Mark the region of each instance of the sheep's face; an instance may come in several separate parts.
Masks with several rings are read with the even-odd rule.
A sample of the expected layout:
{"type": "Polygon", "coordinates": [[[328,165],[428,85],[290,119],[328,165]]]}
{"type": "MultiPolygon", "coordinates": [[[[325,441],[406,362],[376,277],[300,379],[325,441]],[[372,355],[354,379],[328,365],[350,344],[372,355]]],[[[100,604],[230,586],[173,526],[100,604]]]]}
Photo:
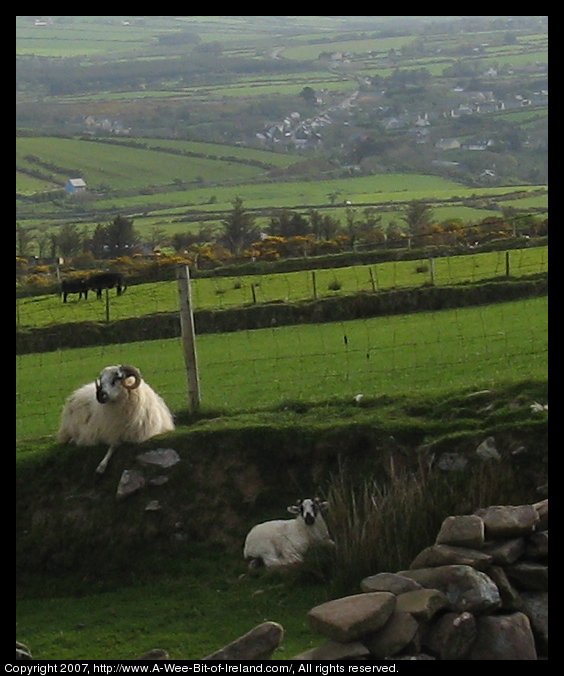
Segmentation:
{"type": "Polygon", "coordinates": [[[323,502],[316,498],[315,500],[307,499],[299,501],[296,505],[292,505],[287,508],[288,512],[302,517],[307,526],[313,526],[319,513],[327,509],[328,503],[323,501],[323,502]]]}
{"type": "Polygon", "coordinates": [[[135,367],[127,366],[111,366],[103,369],[95,382],[96,388],[96,399],[101,404],[114,402],[124,396],[128,391],[139,387],[141,380],[140,372],[135,367]]]}

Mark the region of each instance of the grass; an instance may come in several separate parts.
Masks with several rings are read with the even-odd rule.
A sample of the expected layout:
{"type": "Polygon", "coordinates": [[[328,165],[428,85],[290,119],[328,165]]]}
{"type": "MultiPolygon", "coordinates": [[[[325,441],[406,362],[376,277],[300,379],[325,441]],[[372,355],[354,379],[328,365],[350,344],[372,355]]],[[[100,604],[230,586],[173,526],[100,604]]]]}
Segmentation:
{"type": "MultiPolygon", "coordinates": [[[[240,306],[252,303],[251,283],[255,285],[255,292],[258,304],[276,301],[293,302],[313,298],[312,271],[299,271],[288,273],[218,278],[203,278],[192,280],[194,310],[240,306]]],[[[373,290],[372,278],[377,290],[416,287],[430,283],[430,274],[422,275],[416,270],[423,264],[428,265],[428,260],[414,260],[338,268],[339,291],[343,296],[373,290]]],[[[64,305],[58,295],[49,295],[18,299],[16,309],[16,326],[27,327],[84,321],[105,321],[105,302],[96,300],[94,295],[86,302],[72,295],[64,305]]],[[[115,296],[115,292],[110,292],[110,318],[114,320],[160,312],[178,311],[178,299],[177,282],[171,281],[150,283],[129,287],[121,297],[115,296]]],[[[495,251],[486,253],[438,258],[435,261],[435,285],[450,285],[505,276],[505,251],[495,251]]],[[[547,272],[548,266],[548,247],[537,247],[510,251],[510,271],[512,276],[517,277],[547,272]]],[[[330,286],[336,274],[335,269],[315,270],[318,297],[335,295],[330,286]]]]}
{"type": "MultiPolygon", "coordinates": [[[[363,393],[367,397],[400,395],[408,392],[429,393],[455,390],[461,387],[489,388],[499,383],[529,378],[547,379],[547,298],[539,298],[492,305],[316,325],[301,325],[224,334],[200,335],[197,345],[204,410],[230,412],[280,408],[288,401],[308,403],[342,399],[351,401],[356,394],[363,393]]],[[[151,385],[162,395],[173,410],[180,412],[186,409],[186,381],[180,340],[171,339],[17,356],[17,438],[23,439],[55,434],[63,400],[74,388],[94,378],[104,366],[116,363],[131,363],[139,367],[151,385]]]]}

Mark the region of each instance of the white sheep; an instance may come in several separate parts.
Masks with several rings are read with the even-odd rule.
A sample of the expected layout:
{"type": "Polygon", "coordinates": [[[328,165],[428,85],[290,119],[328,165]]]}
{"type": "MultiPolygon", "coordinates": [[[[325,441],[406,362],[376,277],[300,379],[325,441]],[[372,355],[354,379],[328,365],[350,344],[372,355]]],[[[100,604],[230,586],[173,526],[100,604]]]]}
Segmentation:
{"type": "Polygon", "coordinates": [[[287,508],[288,512],[297,515],[295,519],[269,521],[254,526],[249,532],[245,540],[243,556],[249,563],[249,568],[256,568],[263,565],[268,568],[282,567],[301,563],[306,552],[313,544],[335,545],[331,539],[322,514],[328,507],[328,503],[315,498],[301,500],[287,508]]]}
{"type": "Polygon", "coordinates": [[[132,366],[121,365],[107,367],[102,370],[98,379],[79,388],[68,397],[63,409],[57,438],[60,443],[73,443],[80,446],[91,446],[101,444],[109,444],[109,449],[95,471],[103,474],[116,447],[124,442],[140,443],[154,436],[174,429],[173,417],[165,402],[143,379],[139,370],[132,366]]]}

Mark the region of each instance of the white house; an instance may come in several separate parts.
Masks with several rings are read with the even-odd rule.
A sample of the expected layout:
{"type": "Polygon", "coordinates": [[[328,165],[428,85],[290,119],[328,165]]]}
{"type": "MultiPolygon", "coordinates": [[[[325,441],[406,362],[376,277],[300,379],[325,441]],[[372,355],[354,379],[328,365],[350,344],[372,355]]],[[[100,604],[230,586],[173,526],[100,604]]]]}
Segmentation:
{"type": "Polygon", "coordinates": [[[65,186],[65,191],[69,194],[75,194],[85,192],[87,187],[85,181],[81,178],[75,178],[68,180],[65,186]]]}

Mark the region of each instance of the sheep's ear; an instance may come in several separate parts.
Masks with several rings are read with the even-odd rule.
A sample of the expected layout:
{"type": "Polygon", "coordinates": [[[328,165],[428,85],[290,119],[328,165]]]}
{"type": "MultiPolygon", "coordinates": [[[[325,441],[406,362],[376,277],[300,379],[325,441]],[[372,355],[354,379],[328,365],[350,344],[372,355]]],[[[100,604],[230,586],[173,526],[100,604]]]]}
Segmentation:
{"type": "Polygon", "coordinates": [[[317,505],[320,510],[320,511],[324,512],[328,510],[329,504],[327,501],[321,501],[317,503],[317,505]]]}
{"type": "Polygon", "coordinates": [[[287,507],[287,511],[292,514],[296,515],[300,514],[300,506],[296,505],[291,505],[287,507]]]}

